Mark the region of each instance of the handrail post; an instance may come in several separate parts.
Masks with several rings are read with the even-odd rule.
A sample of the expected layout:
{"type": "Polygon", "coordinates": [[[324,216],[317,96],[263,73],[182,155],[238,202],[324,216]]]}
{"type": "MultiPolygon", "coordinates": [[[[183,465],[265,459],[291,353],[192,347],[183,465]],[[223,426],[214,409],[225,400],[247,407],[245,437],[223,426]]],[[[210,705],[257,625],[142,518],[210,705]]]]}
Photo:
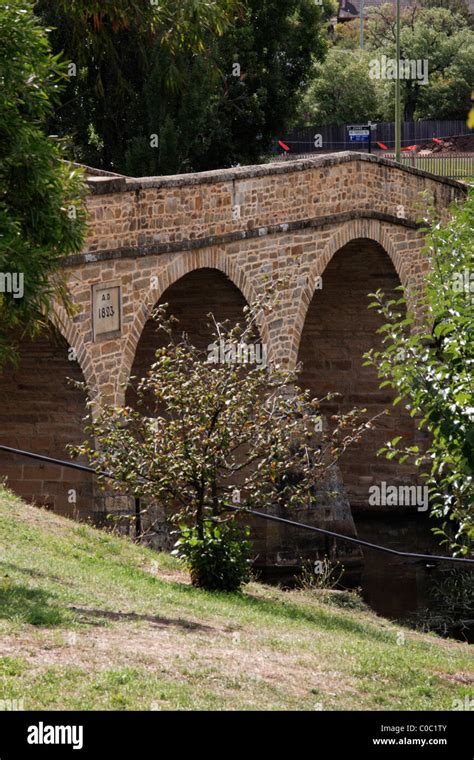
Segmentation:
{"type": "Polygon", "coordinates": [[[139,542],[142,534],[141,511],[140,497],[136,496],[134,500],[135,502],[135,538],[137,542],[139,542]]]}

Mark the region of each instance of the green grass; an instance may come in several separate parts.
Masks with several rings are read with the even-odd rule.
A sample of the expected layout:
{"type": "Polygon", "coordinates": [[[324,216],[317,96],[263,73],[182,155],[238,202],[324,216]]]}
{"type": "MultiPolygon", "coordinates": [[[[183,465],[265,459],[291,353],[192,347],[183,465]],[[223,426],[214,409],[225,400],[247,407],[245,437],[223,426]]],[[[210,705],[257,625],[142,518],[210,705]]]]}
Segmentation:
{"type": "Polygon", "coordinates": [[[251,582],[241,594],[209,593],[193,588],[173,558],[136,546],[128,541],[24,504],[9,492],[0,489],[0,700],[22,700],[25,709],[124,709],[330,710],[349,709],[452,709],[454,699],[472,696],[474,680],[473,664],[468,645],[420,634],[376,616],[354,597],[320,597],[304,591],[287,591],[251,582]]]}

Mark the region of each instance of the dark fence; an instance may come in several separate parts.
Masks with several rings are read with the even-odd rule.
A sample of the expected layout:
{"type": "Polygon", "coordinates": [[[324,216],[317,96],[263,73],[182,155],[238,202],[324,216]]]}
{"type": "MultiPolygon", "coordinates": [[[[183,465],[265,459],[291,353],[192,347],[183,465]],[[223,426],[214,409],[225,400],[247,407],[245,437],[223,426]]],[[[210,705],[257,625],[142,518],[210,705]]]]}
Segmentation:
{"type": "MultiPolygon", "coordinates": [[[[367,151],[367,143],[350,142],[346,125],[338,126],[311,126],[296,128],[284,135],[277,137],[290,147],[290,152],[295,154],[346,150],[356,150],[367,151]],[[315,144],[317,134],[321,136],[322,145],[318,148],[315,144]]],[[[442,138],[474,134],[474,130],[468,130],[465,120],[427,120],[415,122],[402,122],[402,146],[417,144],[428,141],[433,137],[442,138]]],[[[395,129],[394,122],[380,122],[374,126],[372,133],[372,147],[378,141],[384,143],[388,148],[395,149],[395,129]]]]}

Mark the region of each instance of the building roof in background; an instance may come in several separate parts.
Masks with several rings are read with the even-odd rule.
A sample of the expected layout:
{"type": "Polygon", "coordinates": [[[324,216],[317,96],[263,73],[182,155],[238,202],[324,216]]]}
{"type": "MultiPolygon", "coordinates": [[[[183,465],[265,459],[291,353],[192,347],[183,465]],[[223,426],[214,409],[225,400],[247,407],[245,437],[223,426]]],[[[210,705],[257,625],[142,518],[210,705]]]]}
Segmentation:
{"type": "MultiPolygon", "coordinates": [[[[360,0],[339,0],[338,21],[346,21],[360,17],[359,16],[360,0]]],[[[364,0],[364,8],[373,7],[380,7],[383,5],[391,2],[391,0],[364,0]]],[[[416,4],[416,0],[401,0],[401,5],[402,9],[412,7],[416,4]]],[[[468,0],[468,3],[470,12],[474,14],[474,0],[468,0]]]]}

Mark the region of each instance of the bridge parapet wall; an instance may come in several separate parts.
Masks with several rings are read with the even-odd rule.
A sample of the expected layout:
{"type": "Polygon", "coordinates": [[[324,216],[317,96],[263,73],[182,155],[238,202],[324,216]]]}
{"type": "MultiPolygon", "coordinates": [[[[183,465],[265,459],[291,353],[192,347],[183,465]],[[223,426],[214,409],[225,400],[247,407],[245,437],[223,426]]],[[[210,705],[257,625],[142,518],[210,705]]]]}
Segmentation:
{"type": "Polygon", "coordinates": [[[260,236],[301,226],[315,220],[320,222],[365,216],[415,225],[421,214],[421,192],[428,191],[432,195],[436,209],[443,214],[453,201],[464,196],[461,183],[441,179],[417,170],[398,167],[386,159],[349,152],[310,159],[158,178],[89,177],[91,195],[88,200],[90,219],[89,234],[85,247],[86,253],[135,248],[157,252],[187,247],[194,248],[216,242],[260,236]]]}

